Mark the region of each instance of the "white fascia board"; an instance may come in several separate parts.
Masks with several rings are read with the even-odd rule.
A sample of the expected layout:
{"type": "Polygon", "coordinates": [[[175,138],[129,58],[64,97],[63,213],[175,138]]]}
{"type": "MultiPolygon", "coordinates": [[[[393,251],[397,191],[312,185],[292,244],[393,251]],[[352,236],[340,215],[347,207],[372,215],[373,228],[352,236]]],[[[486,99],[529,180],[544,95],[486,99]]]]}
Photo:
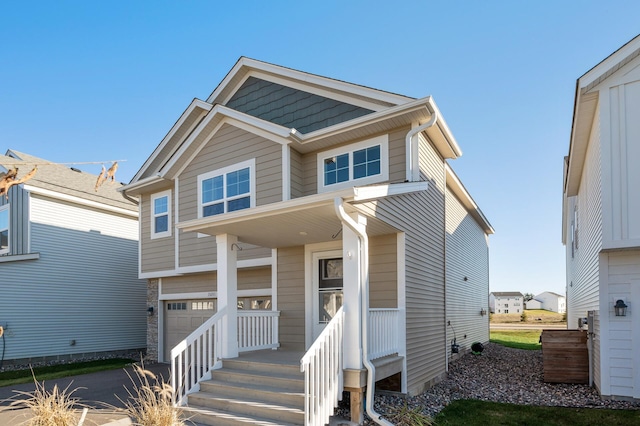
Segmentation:
{"type": "Polygon", "coordinates": [[[417,182],[413,182],[394,184],[373,185],[369,186],[357,187],[354,188],[354,202],[362,202],[387,197],[401,195],[414,192],[425,191],[428,189],[428,182],[424,181],[419,181],[417,182]]]}
{"type": "Polygon", "coordinates": [[[613,68],[617,66],[627,58],[640,49],[640,36],[637,36],[628,42],[592,68],[579,78],[578,83],[579,88],[587,87],[592,83],[598,80],[602,76],[609,72],[613,68]]]}
{"type": "Polygon", "coordinates": [[[182,126],[186,120],[197,107],[205,111],[210,111],[214,106],[196,98],[191,103],[182,114],[148,159],[147,159],[143,165],[130,182],[135,183],[145,171],[174,135],[182,126]]]}
{"type": "Polygon", "coordinates": [[[365,97],[392,104],[396,104],[405,103],[412,98],[349,83],[296,70],[260,61],[245,57],[242,57],[234,66],[216,89],[206,101],[212,102],[226,89],[229,82],[233,80],[238,73],[245,72],[242,68],[246,68],[248,73],[253,70],[262,71],[269,74],[303,82],[308,84],[348,93],[358,96],[365,97]]]}
{"type": "Polygon", "coordinates": [[[448,163],[445,162],[446,179],[446,183],[452,191],[460,200],[466,209],[476,220],[487,234],[494,234],[495,232],[491,225],[479,207],[473,199],[460,180],[448,163]]]}
{"type": "Polygon", "coordinates": [[[138,211],[133,211],[85,199],[78,197],[57,192],[45,189],[27,185],[23,188],[30,193],[41,195],[60,200],[82,205],[98,209],[112,212],[136,218],[138,218],[138,211]]]}
{"type": "MultiPolygon", "coordinates": [[[[156,175],[149,176],[134,183],[128,184],[121,187],[116,190],[119,192],[138,194],[143,192],[145,188],[152,186],[161,182],[165,181],[163,178],[156,174],[156,175]]],[[[168,183],[171,181],[166,181],[168,183]]]]}
{"type": "MultiPolygon", "coordinates": [[[[220,119],[220,121],[210,133],[202,141],[202,146],[204,146],[211,136],[217,132],[224,123],[228,123],[259,135],[280,144],[287,144],[291,142],[287,138],[291,130],[284,127],[249,115],[221,105],[216,105],[207,115],[190,135],[177,152],[173,154],[171,160],[164,165],[158,174],[162,177],[168,177],[168,171],[172,169],[189,148],[201,134],[208,124],[215,119],[220,119]]],[[[183,168],[171,175],[179,175],[183,168]]],[[[191,156],[194,157],[200,148],[191,156]]],[[[191,159],[184,163],[189,164],[191,159]]]]}

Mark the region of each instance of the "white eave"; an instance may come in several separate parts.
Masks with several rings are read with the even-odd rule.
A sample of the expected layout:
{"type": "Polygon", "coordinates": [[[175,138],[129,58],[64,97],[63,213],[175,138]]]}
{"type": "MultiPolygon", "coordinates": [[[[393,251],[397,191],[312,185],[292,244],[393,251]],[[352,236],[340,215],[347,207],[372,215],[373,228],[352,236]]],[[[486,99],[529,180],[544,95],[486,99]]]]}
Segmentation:
{"type": "Polygon", "coordinates": [[[462,203],[465,208],[481,227],[487,235],[495,234],[495,232],[488,220],[475,202],[458,177],[449,165],[445,163],[446,177],[446,184],[462,203]]]}

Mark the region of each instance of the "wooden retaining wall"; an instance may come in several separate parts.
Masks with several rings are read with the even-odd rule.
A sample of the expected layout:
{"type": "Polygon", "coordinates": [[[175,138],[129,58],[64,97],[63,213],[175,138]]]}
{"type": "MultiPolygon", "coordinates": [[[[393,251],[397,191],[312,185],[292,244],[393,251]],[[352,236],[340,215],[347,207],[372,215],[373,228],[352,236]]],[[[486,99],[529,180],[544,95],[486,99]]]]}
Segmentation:
{"type": "Polygon", "coordinates": [[[578,330],[543,330],[541,335],[543,359],[543,381],[553,383],[571,383],[588,384],[589,380],[589,364],[587,344],[587,332],[578,330]]]}

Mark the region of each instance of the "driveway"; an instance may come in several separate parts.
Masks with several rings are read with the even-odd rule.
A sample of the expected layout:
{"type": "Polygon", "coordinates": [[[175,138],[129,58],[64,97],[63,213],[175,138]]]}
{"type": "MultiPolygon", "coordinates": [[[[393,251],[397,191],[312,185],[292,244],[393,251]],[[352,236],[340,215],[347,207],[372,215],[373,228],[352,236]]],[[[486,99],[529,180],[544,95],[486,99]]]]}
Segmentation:
{"type": "MultiPolygon", "coordinates": [[[[117,397],[126,402],[128,396],[127,389],[133,392],[133,383],[127,374],[127,372],[139,383],[132,368],[127,368],[93,373],[46,381],[45,386],[48,391],[56,384],[61,391],[66,388],[70,391],[75,390],[71,397],[90,407],[84,425],[127,425],[131,424],[127,416],[108,406],[121,408],[125,405],[117,397]]],[[[34,383],[0,387],[0,425],[19,425],[29,417],[29,409],[17,409],[9,407],[11,401],[25,397],[13,391],[33,392],[35,388],[34,383]]],[[[158,376],[162,376],[166,382],[170,376],[169,364],[151,364],[144,367],[158,376]]]]}

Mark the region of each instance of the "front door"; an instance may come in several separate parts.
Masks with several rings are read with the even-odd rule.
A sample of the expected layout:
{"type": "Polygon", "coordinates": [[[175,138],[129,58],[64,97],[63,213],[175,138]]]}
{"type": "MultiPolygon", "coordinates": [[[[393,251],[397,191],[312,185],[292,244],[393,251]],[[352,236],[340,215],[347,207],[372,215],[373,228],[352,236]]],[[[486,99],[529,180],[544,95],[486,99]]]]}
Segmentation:
{"type": "Polygon", "coordinates": [[[313,293],[312,309],[313,321],[313,341],[317,338],[331,320],[343,303],[343,275],[342,250],[331,250],[333,251],[314,252],[312,261],[313,293]]]}

